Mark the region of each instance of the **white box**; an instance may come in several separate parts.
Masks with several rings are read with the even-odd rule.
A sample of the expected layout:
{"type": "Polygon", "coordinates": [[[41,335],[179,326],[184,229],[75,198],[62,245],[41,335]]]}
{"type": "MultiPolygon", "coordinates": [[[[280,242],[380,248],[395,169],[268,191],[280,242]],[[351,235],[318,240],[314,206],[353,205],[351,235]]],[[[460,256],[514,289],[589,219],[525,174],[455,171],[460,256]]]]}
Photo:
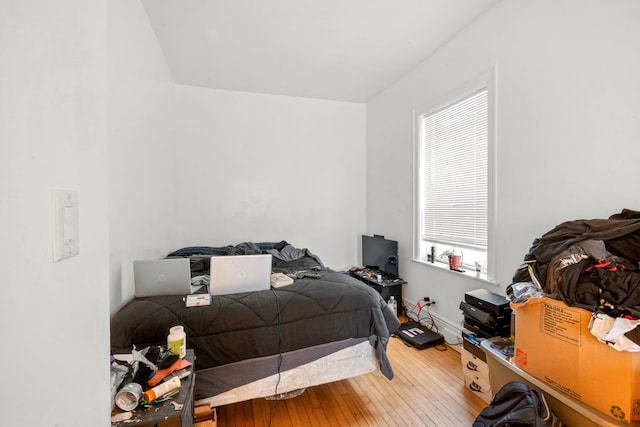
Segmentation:
{"type": "Polygon", "coordinates": [[[487,363],[470,352],[466,349],[462,349],[461,352],[463,371],[470,371],[482,376],[482,377],[486,377],[487,382],[489,379],[489,368],[487,363]]]}
{"type": "Polygon", "coordinates": [[[493,397],[490,380],[488,364],[470,352],[462,348],[461,352],[462,370],[466,388],[472,391],[482,398],[485,402],[489,403],[493,397]]]}
{"type": "Polygon", "coordinates": [[[192,294],[186,296],[184,300],[185,300],[185,306],[188,307],[202,306],[211,304],[211,296],[208,294],[192,294]]]}
{"type": "Polygon", "coordinates": [[[481,398],[487,403],[491,403],[490,402],[493,396],[491,389],[490,383],[484,380],[478,376],[468,371],[464,373],[464,377],[465,387],[476,394],[481,398]]]}

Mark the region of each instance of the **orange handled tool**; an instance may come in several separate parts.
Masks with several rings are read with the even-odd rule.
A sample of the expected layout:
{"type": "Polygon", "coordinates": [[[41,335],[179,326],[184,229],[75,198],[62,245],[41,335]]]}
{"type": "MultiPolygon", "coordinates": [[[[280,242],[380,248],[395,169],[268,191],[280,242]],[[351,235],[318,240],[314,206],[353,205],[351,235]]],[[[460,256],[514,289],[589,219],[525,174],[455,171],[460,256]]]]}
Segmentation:
{"type": "Polygon", "coordinates": [[[174,371],[179,368],[183,361],[182,359],[178,359],[167,368],[157,370],[154,376],[148,381],[148,386],[153,387],[160,383],[163,379],[174,371]]]}

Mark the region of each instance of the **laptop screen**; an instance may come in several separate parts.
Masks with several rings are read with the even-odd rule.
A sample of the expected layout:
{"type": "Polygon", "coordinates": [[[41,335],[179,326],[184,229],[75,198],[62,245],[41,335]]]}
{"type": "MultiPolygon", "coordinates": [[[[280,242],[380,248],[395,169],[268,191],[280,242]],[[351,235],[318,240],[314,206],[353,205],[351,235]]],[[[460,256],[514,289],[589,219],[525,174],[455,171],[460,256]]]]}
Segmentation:
{"type": "Polygon", "coordinates": [[[262,255],[244,255],[212,256],[210,262],[210,280],[209,291],[211,295],[223,295],[236,293],[260,291],[270,289],[270,279],[272,263],[272,257],[269,253],[262,255]]]}
{"type": "Polygon", "coordinates": [[[190,260],[187,258],[170,258],[166,259],[142,260],[133,261],[135,294],[136,297],[143,297],[159,295],[186,295],[192,293],[190,270],[190,260]]]}

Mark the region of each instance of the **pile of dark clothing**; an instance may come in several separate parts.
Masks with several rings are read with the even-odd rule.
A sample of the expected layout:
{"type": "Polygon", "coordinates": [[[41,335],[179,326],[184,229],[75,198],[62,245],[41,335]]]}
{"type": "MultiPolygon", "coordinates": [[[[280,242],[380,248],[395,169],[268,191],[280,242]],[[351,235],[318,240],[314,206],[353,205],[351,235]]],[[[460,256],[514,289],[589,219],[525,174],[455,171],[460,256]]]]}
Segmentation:
{"type": "Polygon", "coordinates": [[[625,209],[619,213],[612,215],[607,219],[575,220],[564,222],[535,240],[524,259],[524,263],[516,272],[513,278],[513,283],[532,282],[545,294],[553,298],[561,300],[566,304],[615,317],[627,317],[640,318],[640,211],[625,209]]]}

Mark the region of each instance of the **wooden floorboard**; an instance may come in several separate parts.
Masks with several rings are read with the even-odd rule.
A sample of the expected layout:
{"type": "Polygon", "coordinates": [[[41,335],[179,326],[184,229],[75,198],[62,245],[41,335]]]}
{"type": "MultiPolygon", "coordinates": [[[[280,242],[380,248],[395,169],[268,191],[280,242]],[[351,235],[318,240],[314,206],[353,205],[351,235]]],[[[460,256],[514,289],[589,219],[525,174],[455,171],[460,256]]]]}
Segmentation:
{"type": "Polygon", "coordinates": [[[487,405],[478,396],[465,388],[459,352],[447,345],[421,350],[405,346],[400,338],[391,338],[388,348],[388,355],[395,373],[394,379],[390,381],[378,372],[310,388],[298,397],[279,401],[260,399],[217,407],[218,427],[238,426],[255,427],[287,427],[308,426],[355,427],[400,426],[455,427],[471,425],[476,416],[487,405]]]}

